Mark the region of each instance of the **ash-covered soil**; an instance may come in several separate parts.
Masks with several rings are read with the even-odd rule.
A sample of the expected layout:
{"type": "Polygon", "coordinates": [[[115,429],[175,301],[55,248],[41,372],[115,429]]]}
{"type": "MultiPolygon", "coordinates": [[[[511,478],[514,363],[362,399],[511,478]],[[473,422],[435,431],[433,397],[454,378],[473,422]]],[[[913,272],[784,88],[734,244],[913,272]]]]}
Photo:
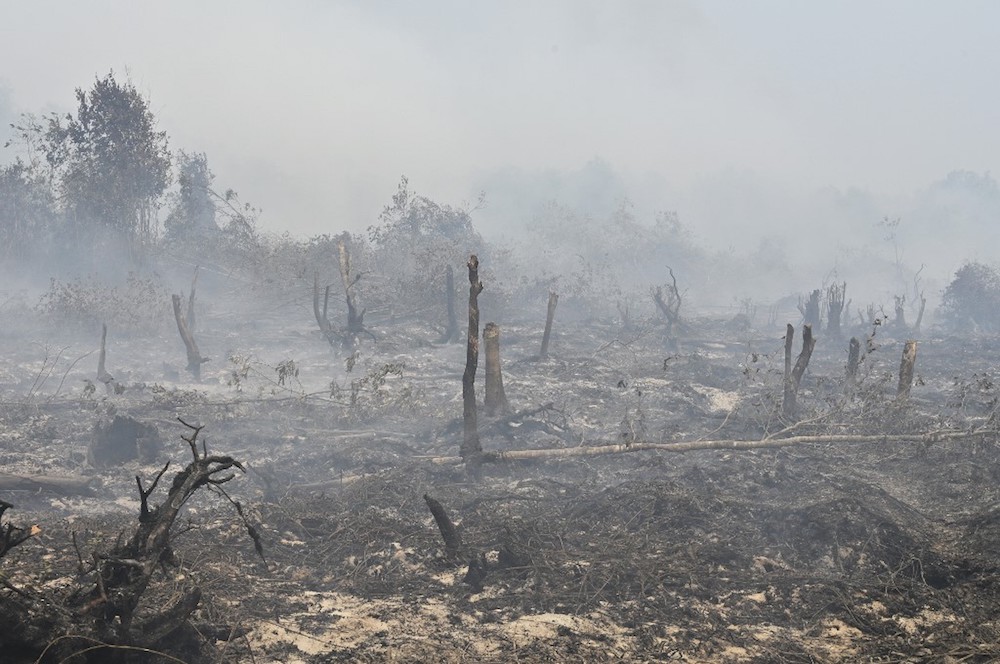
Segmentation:
{"type": "MultiPolygon", "coordinates": [[[[43,529],[0,561],[4,584],[56,598],[75,582],[80,557],[108,547],[139,518],[136,474],[148,482],[169,458],[178,471],[190,458],[178,417],[201,426],[209,451],[236,456],[249,471],[224,486],[263,535],[264,561],[228,499],[206,489],[190,502],[173,540],[181,567],[166,567],[150,599],[196,584],[204,595],[181,661],[300,662],[374,661],[985,662],[1000,659],[1000,450],[992,423],[999,342],[922,337],[911,399],[894,399],[901,340],[879,330],[856,391],[844,392],[845,343],[821,335],[800,392],[801,420],[788,434],[909,433],[913,440],[852,442],[837,440],[744,451],[641,452],[486,464],[481,481],[470,481],[459,462],[465,344],[435,345],[439,331],[411,320],[370,320],[379,341],[363,340],[356,355],[330,348],[303,311],[241,321],[206,315],[196,336],[208,362],[198,382],[185,372],[177,334],[124,340],[109,332],[108,369],[126,389],[111,395],[96,380],[95,342],[69,341],[61,330],[32,342],[10,332],[0,361],[0,472],[91,477],[94,495],[68,496],[46,491],[7,491],[0,498],[17,505],[6,520],[43,529]],[[95,425],[123,414],[158,428],[164,448],[155,459],[95,468],[87,459],[95,425]],[[449,556],[424,497],[438,500],[458,526],[463,549],[449,556]],[[963,440],[925,442],[924,432],[979,430],[963,440]]],[[[781,434],[782,331],[708,320],[691,322],[675,344],[652,322],[626,330],[614,322],[562,323],[558,320],[548,359],[537,360],[541,324],[501,325],[504,381],[512,412],[478,422],[485,451],[576,447],[635,441],[756,440],[781,434]]]]}

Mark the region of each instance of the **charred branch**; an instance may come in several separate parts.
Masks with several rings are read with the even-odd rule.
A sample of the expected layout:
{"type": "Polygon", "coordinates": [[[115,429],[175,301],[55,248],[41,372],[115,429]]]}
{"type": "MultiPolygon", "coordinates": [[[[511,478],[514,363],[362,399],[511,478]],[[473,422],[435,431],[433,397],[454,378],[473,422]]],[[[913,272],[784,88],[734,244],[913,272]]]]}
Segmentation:
{"type": "Polygon", "coordinates": [[[460,534],[444,508],[439,501],[425,493],[423,497],[438,527],[445,545],[445,554],[447,558],[452,559],[457,558],[460,554],[462,550],[462,540],[460,534]]]}

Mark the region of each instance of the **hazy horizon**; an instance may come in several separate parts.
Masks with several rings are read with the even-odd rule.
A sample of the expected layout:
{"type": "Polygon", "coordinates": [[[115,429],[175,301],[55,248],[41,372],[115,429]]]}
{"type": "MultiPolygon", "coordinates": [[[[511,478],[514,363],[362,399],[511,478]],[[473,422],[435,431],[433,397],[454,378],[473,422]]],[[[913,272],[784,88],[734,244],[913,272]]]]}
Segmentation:
{"type": "MultiPolygon", "coordinates": [[[[112,70],[131,79],[146,96],[174,151],[206,152],[220,188],[233,188],[262,211],[261,224],[266,231],[304,236],[367,228],[390,198],[401,175],[407,175],[412,189],[441,203],[463,206],[485,190],[488,205],[475,218],[486,235],[515,234],[528,225],[537,203],[552,199],[598,217],[627,197],[645,222],[658,210],[674,210],[700,241],[717,249],[750,245],[763,236],[790,236],[794,252],[804,223],[823,241],[874,227],[883,216],[902,216],[915,244],[936,222],[918,217],[927,191],[956,170],[985,175],[996,169],[1000,138],[992,125],[1000,113],[1000,96],[990,84],[1000,62],[1000,46],[992,36],[1000,6],[989,2],[844,2],[827,5],[791,2],[529,2],[473,3],[304,2],[280,6],[262,2],[173,3],[143,6],[107,0],[88,4],[3,2],[9,36],[0,44],[0,119],[5,127],[22,112],[74,111],[73,91],[112,70]]],[[[998,255],[973,230],[952,249],[956,256],[998,255]]],[[[3,164],[17,156],[10,148],[0,155],[3,164]]]]}

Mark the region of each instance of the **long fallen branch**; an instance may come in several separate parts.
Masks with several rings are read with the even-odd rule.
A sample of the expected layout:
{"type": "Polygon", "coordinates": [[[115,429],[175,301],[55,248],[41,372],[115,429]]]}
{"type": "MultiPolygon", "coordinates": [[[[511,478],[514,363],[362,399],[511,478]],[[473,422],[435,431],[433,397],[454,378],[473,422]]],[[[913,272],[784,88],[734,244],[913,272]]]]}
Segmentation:
{"type": "MultiPolygon", "coordinates": [[[[912,434],[853,435],[847,434],[806,435],[778,438],[768,438],[753,440],[702,440],[668,443],[637,442],[606,445],[489,452],[483,455],[483,462],[491,462],[596,456],[652,450],[677,453],[700,450],[747,450],[776,448],[815,443],[869,443],[914,442],[927,444],[952,440],[968,439],[994,432],[983,430],[967,430],[963,431],[947,431],[912,434]]],[[[440,456],[429,459],[434,463],[443,464],[460,463],[463,459],[459,456],[440,456]]]]}

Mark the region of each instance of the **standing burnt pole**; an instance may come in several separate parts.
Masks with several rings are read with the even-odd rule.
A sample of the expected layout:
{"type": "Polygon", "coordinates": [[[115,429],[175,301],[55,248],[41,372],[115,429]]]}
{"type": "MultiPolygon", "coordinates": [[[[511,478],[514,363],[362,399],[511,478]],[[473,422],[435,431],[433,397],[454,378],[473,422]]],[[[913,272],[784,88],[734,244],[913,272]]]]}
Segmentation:
{"type": "Polygon", "coordinates": [[[550,292],[548,301],[547,314],[540,354],[541,359],[547,358],[548,354],[548,349],[555,310],[558,302],[558,294],[554,292],[550,292]]]}
{"type": "Polygon", "coordinates": [[[851,337],[849,344],[848,360],[846,371],[846,387],[849,391],[854,389],[857,383],[857,375],[861,357],[860,352],[860,341],[855,337],[851,337]]]}
{"type": "Polygon", "coordinates": [[[479,335],[479,319],[478,296],[484,289],[478,275],[479,259],[473,253],[467,263],[470,286],[469,297],[469,320],[467,342],[467,360],[463,380],[463,413],[464,435],[460,453],[470,475],[475,478],[479,478],[482,461],[482,449],[478,433],[477,414],[477,405],[475,391],[475,378],[478,367],[479,335]]]}
{"type": "Polygon", "coordinates": [[[175,320],[178,330],[186,349],[188,362],[187,370],[191,372],[196,380],[200,380],[200,372],[201,364],[209,361],[209,358],[202,357],[193,335],[190,331],[188,327],[184,316],[181,312],[181,297],[176,294],[172,294],[172,303],[175,320]]]}
{"type": "Polygon", "coordinates": [[[458,341],[459,337],[459,330],[455,307],[455,290],[453,268],[449,264],[446,269],[446,298],[448,322],[447,328],[439,340],[439,343],[453,343],[458,341]]]}
{"type": "Polygon", "coordinates": [[[795,419],[797,412],[797,392],[802,378],[810,360],[815,344],[815,340],[812,335],[812,329],[810,325],[803,325],[803,340],[802,349],[793,367],[791,360],[792,349],[794,337],[794,327],[789,323],[786,328],[784,361],[785,359],[784,384],[784,391],[782,407],[783,416],[787,419],[795,419]]]}
{"type": "Polygon", "coordinates": [[[495,323],[491,322],[486,324],[483,334],[485,349],[486,372],[485,385],[485,409],[488,416],[508,412],[509,406],[504,390],[500,360],[500,328],[495,323]]]}
{"type": "Polygon", "coordinates": [[[906,341],[902,355],[899,373],[899,379],[897,391],[897,397],[901,399],[905,399],[909,397],[914,377],[914,372],[917,350],[917,343],[914,339],[906,341]]]}

